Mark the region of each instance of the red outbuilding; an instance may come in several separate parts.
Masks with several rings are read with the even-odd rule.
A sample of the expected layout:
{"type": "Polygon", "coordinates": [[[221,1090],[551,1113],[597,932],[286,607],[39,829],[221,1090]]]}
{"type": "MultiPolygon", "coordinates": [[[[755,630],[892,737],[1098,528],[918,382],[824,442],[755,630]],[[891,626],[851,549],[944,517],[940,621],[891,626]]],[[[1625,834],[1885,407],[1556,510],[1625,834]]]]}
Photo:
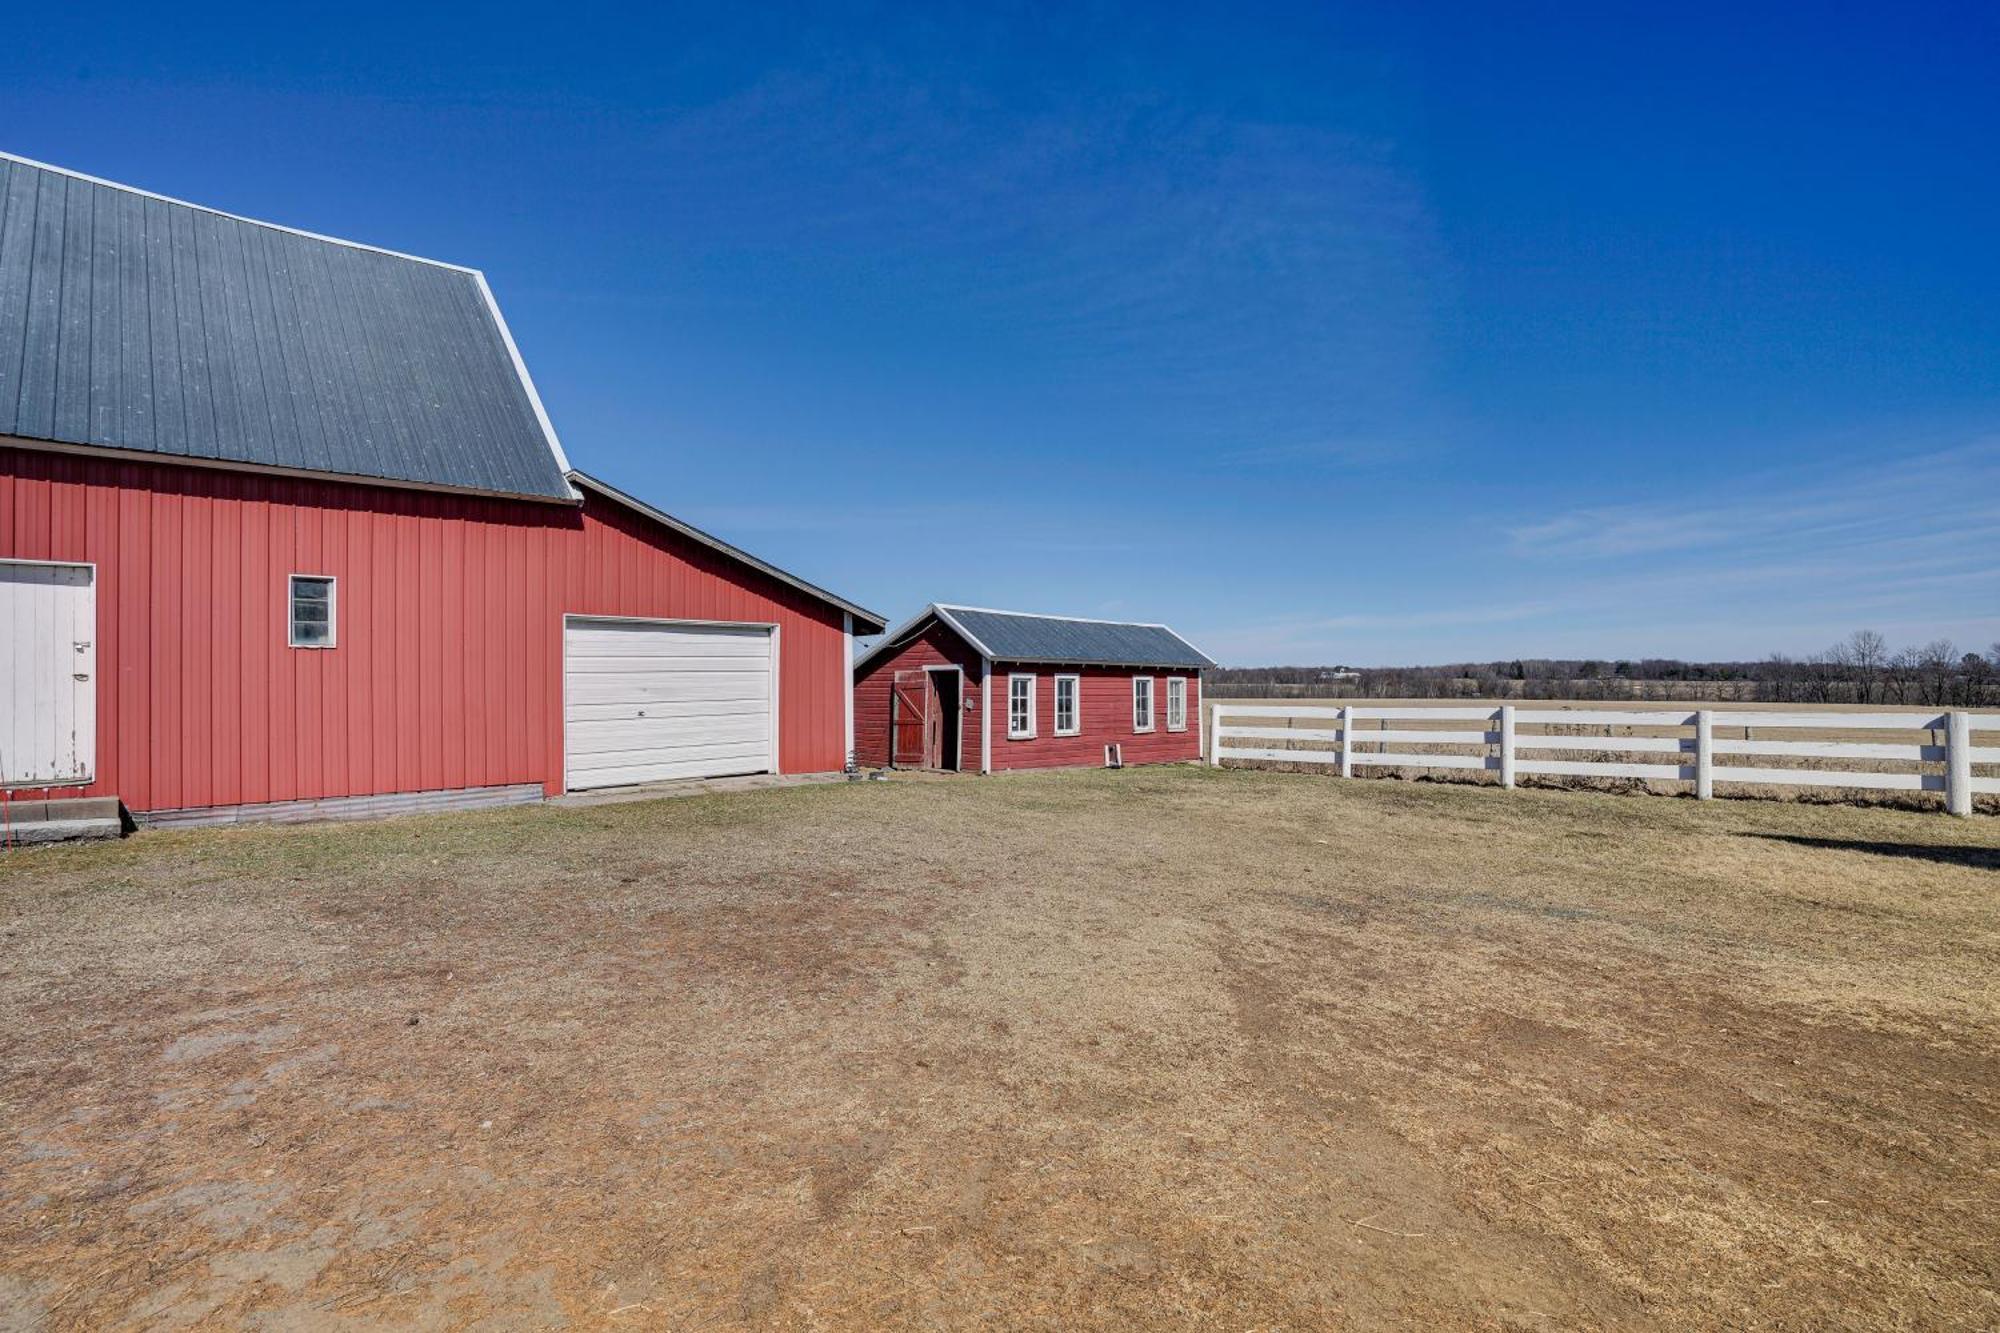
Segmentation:
{"type": "Polygon", "coordinates": [[[841,770],[852,749],[851,638],[881,631],[883,619],[571,468],[485,281],[478,272],[256,222],[0,155],[0,791],[15,797],[118,796],[135,816],[160,822],[488,804],[660,779],[841,770]]]}
{"type": "Polygon", "coordinates": [[[1013,769],[1198,760],[1202,752],[1200,672],[1215,664],[1167,626],[1020,613],[935,603],[885,636],[855,663],[856,756],[861,765],[991,773],[1013,769]]]}

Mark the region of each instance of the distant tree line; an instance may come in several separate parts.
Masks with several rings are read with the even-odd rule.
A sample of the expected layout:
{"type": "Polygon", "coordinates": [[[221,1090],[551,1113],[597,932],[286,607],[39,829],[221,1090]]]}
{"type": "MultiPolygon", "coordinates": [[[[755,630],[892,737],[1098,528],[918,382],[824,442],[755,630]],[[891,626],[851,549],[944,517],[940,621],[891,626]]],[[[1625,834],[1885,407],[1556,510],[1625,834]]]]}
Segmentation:
{"type": "Polygon", "coordinates": [[[1888,704],[1949,708],[2000,705],[2000,641],[1984,654],[1962,650],[1945,638],[1892,651],[1881,634],[1862,629],[1824,651],[1799,657],[1775,654],[1759,662],[1688,662],[1675,659],[1528,659],[1402,667],[1300,666],[1221,668],[1209,673],[1208,693],[1218,698],[1458,698],[1888,704]]]}

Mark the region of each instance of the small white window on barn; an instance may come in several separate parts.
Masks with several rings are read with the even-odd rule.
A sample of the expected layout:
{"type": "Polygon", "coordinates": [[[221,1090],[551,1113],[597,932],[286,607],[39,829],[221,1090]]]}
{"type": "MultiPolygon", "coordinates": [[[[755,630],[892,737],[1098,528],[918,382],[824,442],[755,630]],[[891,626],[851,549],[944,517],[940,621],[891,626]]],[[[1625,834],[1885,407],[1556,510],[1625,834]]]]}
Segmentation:
{"type": "Polygon", "coordinates": [[[336,612],[335,579],[329,576],[295,575],[289,579],[289,646],[297,648],[331,648],[335,646],[336,612]]]}
{"type": "Polygon", "coordinates": [[[1034,694],[1036,677],[1032,675],[1009,675],[1008,739],[1023,739],[1035,737],[1036,727],[1034,694]]]}
{"type": "Polygon", "coordinates": [[[1166,711],[1166,723],[1168,731],[1185,731],[1187,727],[1187,680],[1183,677],[1170,677],[1167,682],[1166,711]]]}
{"type": "Polygon", "coordinates": [[[1055,680],[1054,719],[1054,731],[1057,736],[1072,736],[1080,734],[1080,677],[1076,675],[1056,675],[1055,680]]]}
{"type": "Polygon", "coordinates": [[[1138,676],[1133,678],[1133,728],[1136,733],[1151,732],[1154,728],[1154,679],[1149,676],[1138,676]]]}

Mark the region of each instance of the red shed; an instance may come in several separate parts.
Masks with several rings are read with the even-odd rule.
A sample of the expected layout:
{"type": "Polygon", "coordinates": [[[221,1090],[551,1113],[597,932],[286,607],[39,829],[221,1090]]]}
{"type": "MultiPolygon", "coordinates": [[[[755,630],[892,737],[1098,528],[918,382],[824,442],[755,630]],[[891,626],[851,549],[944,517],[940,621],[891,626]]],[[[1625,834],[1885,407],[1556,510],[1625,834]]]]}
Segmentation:
{"type": "Polygon", "coordinates": [[[883,619],[572,469],[480,273],[255,222],[3,156],[0,160],[0,754],[0,788],[20,796],[119,796],[139,816],[168,821],[484,804],[657,779],[840,770],[852,748],[851,636],[879,632],[883,619]]]}
{"type": "Polygon", "coordinates": [[[855,663],[856,757],[864,765],[988,772],[1022,768],[1191,761],[1201,757],[1200,672],[1214,663],[1165,625],[1051,616],[935,603],[885,636],[855,663]]]}

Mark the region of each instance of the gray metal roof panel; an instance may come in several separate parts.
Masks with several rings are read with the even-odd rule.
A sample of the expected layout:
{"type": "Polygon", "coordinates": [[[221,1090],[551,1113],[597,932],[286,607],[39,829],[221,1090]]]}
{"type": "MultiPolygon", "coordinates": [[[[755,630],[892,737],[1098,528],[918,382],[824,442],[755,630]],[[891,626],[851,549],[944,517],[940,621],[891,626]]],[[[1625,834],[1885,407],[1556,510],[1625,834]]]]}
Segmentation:
{"type": "Polygon", "coordinates": [[[231,216],[0,154],[0,434],[63,443],[542,498],[573,499],[561,451],[486,285],[477,272],[231,216]]]}
{"type": "Polygon", "coordinates": [[[938,604],[934,609],[975,643],[987,656],[1004,661],[1098,665],[1204,668],[1215,664],[1165,625],[1061,617],[938,604]]]}

